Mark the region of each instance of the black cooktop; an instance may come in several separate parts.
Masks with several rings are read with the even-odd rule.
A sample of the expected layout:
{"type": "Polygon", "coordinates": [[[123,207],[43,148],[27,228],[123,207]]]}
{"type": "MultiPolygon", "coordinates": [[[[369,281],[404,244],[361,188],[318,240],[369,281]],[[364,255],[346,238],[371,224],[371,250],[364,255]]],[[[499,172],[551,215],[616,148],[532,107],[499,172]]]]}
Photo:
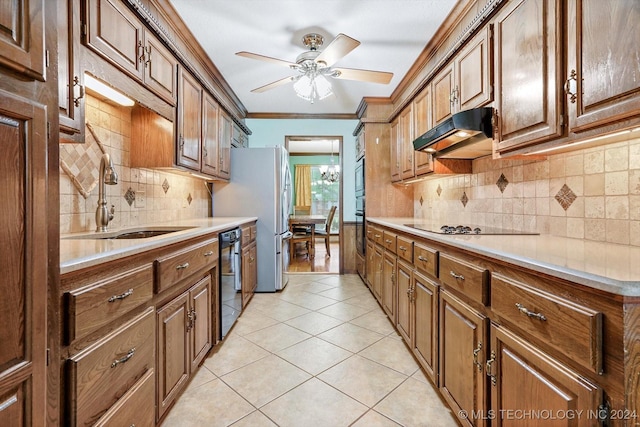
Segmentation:
{"type": "Polygon", "coordinates": [[[485,226],[467,225],[459,225],[455,226],[443,225],[439,227],[421,223],[412,223],[403,225],[420,230],[439,234],[462,235],[537,235],[540,233],[534,232],[530,232],[485,226]]]}

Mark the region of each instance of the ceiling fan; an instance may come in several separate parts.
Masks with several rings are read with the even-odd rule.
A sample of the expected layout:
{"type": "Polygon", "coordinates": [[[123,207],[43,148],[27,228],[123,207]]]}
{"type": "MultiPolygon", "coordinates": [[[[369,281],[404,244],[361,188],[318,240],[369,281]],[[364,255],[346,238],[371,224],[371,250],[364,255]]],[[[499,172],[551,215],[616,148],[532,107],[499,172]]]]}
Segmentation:
{"type": "Polygon", "coordinates": [[[313,102],[317,99],[322,99],[332,94],[331,85],[326,77],[341,79],[387,84],[391,81],[394,73],[359,69],[341,68],[335,68],[331,66],[358,46],[360,42],[344,34],[338,34],[334,40],[323,50],[319,50],[324,41],[324,37],[316,33],[305,34],[302,39],[303,43],[309,50],[298,55],[295,62],[283,60],[245,51],[237,52],[236,55],[277,64],[298,71],[297,75],[287,77],[254,89],[250,92],[260,93],[294,81],[294,89],[299,97],[313,102]]]}

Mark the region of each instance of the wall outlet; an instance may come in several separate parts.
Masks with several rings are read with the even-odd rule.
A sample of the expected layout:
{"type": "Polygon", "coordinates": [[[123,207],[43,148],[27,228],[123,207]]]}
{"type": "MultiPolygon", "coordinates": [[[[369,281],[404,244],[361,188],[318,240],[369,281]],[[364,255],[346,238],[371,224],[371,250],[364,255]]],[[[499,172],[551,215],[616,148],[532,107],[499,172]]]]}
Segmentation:
{"type": "Polygon", "coordinates": [[[135,198],[134,205],[135,203],[135,208],[145,208],[146,206],[146,193],[147,192],[138,190],[135,194],[135,198]]]}

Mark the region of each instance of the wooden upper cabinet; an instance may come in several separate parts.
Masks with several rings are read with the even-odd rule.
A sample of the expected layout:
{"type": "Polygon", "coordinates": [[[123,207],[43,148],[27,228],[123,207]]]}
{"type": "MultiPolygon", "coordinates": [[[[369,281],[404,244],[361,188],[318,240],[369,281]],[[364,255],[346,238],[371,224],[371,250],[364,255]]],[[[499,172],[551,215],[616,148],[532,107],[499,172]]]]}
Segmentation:
{"type": "Polygon", "coordinates": [[[200,171],[201,165],[202,129],[201,110],[202,112],[202,89],[199,82],[187,72],[181,68],[179,74],[178,120],[177,129],[178,129],[177,150],[177,165],[200,171]]]}
{"type": "Polygon", "coordinates": [[[169,50],[154,36],[149,31],[145,31],[144,36],[144,83],[152,90],[170,104],[174,104],[176,99],[177,77],[177,60],[169,50]]]}
{"type": "Polygon", "coordinates": [[[400,147],[400,133],[399,118],[397,118],[391,123],[390,134],[390,163],[391,181],[396,182],[401,180],[400,165],[400,155],[399,151],[400,147]]]}
{"type": "Polygon", "coordinates": [[[433,78],[432,83],[432,95],[433,99],[432,108],[432,116],[434,125],[439,123],[451,116],[454,110],[453,91],[455,86],[454,81],[454,69],[453,64],[450,64],[433,78]]]}
{"type": "Polygon", "coordinates": [[[232,120],[228,114],[222,110],[220,110],[219,123],[219,158],[218,177],[224,179],[230,179],[230,164],[232,133],[232,128],[233,124],[232,120]]]}
{"type": "Polygon", "coordinates": [[[492,25],[486,25],[470,42],[466,44],[460,52],[456,55],[454,65],[455,69],[456,85],[454,89],[454,109],[456,112],[485,105],[492,100],[492,86],[491,39],[492,25]]]}
{"type": "MultiPolygon", "coordinates": [[[[411,144],[411,148],[413,151],[413,141],[431,128],[431,85],[429,84],[417,95],[413,102],[413,134],[411,144]]],[[[433,156],[429,153],[418,151],[414,151],[414,161],[415,175],[420,175],[433,171],[433,156]]]]}
{"type": "Polygon", "coordinates": [[[2,248],[8,248],[0,259],[0,326],[0,426],[45,425],[46,380],[45,349],[47,338],[47,261],[48,257],[47,240],[47,218],[40,213],[47,208],[47,139],[47,113],[45,107],[0,90],[0,137],[3,153],[0,157],[0,197],[9,203],[0,211],[0,244],[2,248]]]}
{"type": "Polygon", "coordinates": [[[568,5],[568,52],[566,77],[569,127],[571,132],[578,132],[640,115],[640,68],[638,60],[640,56],[640,4],[636,1],[596,0],[569,0],[568,5]]]}
{"type": "Polygon", "coordinates": [[[79,2],[72,0],[60,0],[57,7],[58,13],[58,82],[59,116],[61,136],[61,142],[85,142],[84,76],[80,68],[81,52],[79,48],[80,36],[80,19],[79,2]]]}
{"type": "Polygon", "coordinates": [[[400,171],[402,180],[403,179],[411,178],[415,176],[414,162],[413,135],[412,117],[413,113],[412,108],[412,104],[409,104],[400,114],[398,134],[398,151],[400,158],[401,171],[400,171]]]}
{"type": "Polygon", "coordinates": [[[144,70],[143,26],[134,13],[128,9],[124,3],[118,0],[88,0],[86,5],[85,30],[84,29],[85,44],[125,72],[142,81],[144,70]]]}
{"type": "Polygon", "coordinates": [[[508,3],[497,15],[494,22],[495,30],[494,50],[495,58],[495,105],[498,119],[497,150],[500,151],[556,138],[562,135],[561,119],[563,100],[563,94],[561,89],[562,45],[562,26],[560,22],[561,0],[517,0],[508,3]]]}
{"type": "Polygon", "coordinates": [[[0,2],[0,65],[11,69],[31,79],[45,81],[46,76],[45,57],[44,8],[45,0],[15,0],[0,2]]]}
{"type": "Polygon", "coordinates": [[[215,100],[212,96],[205,92],[203,98],[202,125],[202,133],[203,137],[202,146],[202,172],[215,176],[218,176],[219,150],[219,107],[215,100]]]}

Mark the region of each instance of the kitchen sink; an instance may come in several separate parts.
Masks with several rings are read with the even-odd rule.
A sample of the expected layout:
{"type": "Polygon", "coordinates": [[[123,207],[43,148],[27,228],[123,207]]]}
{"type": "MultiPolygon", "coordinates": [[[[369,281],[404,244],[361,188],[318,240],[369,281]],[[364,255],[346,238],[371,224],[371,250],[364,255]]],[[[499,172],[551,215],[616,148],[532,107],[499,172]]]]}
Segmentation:
{"type": "Polygon", "coordinates": [[[195,227],[154,227],[150,228],[137,228],[110,232],[98,233],[97,232],[84,234],[75,234],[62,237],[62,239],[82,239],[105,240],[134,239],[142,239],[149,238],[186,230],[195,227]]]}

